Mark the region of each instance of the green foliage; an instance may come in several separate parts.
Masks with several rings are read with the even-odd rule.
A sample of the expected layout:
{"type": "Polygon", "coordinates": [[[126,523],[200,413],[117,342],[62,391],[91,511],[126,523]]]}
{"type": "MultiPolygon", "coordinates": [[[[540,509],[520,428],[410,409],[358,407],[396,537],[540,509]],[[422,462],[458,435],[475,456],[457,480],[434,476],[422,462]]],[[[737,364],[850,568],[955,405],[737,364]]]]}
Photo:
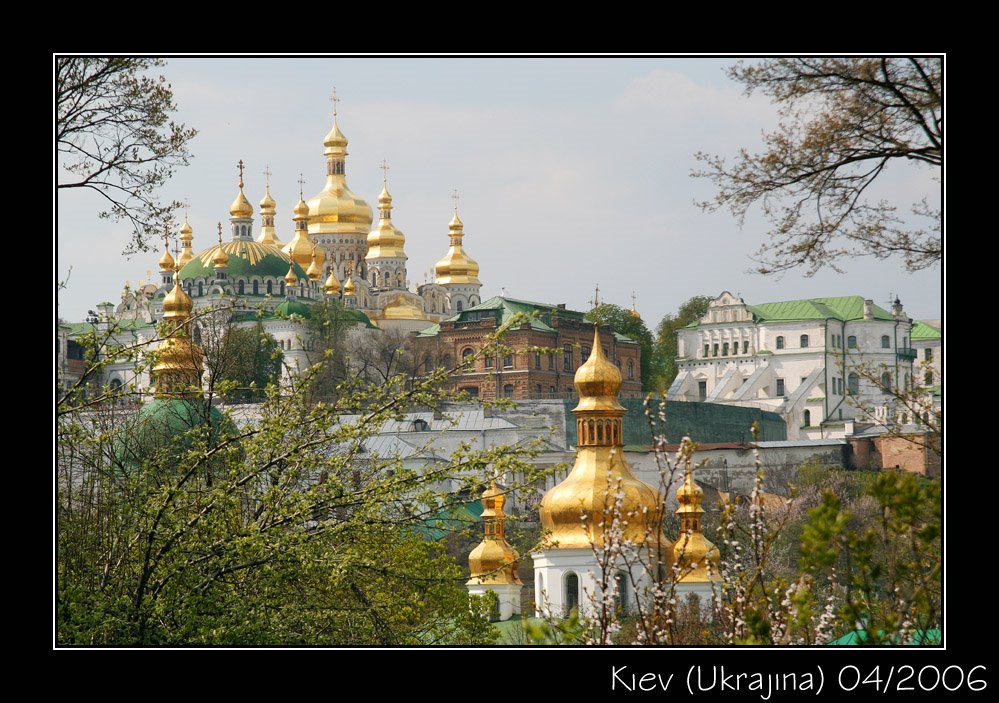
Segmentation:
{"type": "Polygon", "coordinates": [[[678,373],[676,359],[678,352],[677,339],[676,335],[677,331],[689,324],[698,320],[706,314],[710,302],[713,298],[709,296],[700,295],[692,297],[681,305],[676,315],[668,314],[661,320],[656,330],[654,367],[656,375],[654,379],[655,389],[661,393],[666,391],[678,373]]]}
{"type": "MultiPolygon", "coordinates": [[[[599,317],[601,324],[608,325],[615,331],[638,341],[641,352],[640,368],[642,381],[642,390],[646,392],[655,390],[654,379],[657,374],[654,346],[652,335],[642,318],[634,314],[629,310],[614,304],[602,303],[599,307],[599,317]]],[[[586,320],[594,321],[594,311],[590,310],[586,315],[586,320]]]]}
{"type": "Polygon", "coordinates": [[[227,402],[258,402],[265,397],[267,387],[280,381],[283,364],[283,354],[277,341],[269,334],[264,331],[262,324],[258,322],[253,328],[231,327],[225,330],[222,342],[224,353],[218,356],[215,379],[221,394],[227,402]]]}
{"type": "Polygon", "coordinates": [[[108,208],[100,213],[100,217],[129,221],[133,228],[132,238],[125,251],[147,251],[149,235],[156,236],[162,231],[161,224],[171,221],[171,211],[181,206],[179,202],[161,203],[155,192],[172,176],[176,166],[187,165],[190,156],[188,144],[198,132],[170,120],[176,108],[171,87],[162,76],[152,77],[144,74],[150,69],[165,65],[160,59],[86,56],[58,58],[56,62],[56,141],[59,154],[58,188],[84,188],[99,193],[108,208]]]}

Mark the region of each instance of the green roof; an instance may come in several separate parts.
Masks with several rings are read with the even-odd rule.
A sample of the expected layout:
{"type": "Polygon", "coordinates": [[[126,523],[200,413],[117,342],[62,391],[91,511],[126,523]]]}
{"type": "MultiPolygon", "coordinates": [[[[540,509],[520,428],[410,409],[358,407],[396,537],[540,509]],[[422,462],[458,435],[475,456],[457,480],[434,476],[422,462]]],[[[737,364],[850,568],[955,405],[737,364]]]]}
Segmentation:
{"type": "MultiPolygon", "coordinates": [[[[924,645],[939,646],[941,643],[941,631],[937,628],[932,629],[915,631],[904,644],[907,645],[924,645]]],[[[860,645],[868,643],[868,636],[867,631],[862,629],[850,632],[834,640],[827,643],[827,645],[835,646],[854,645],[860,645]]],[[[893,640],[893,644],[899,644],[897,635],[893,640]]]]}
{"type": "Polygon", "coordinates": [[[297,315],[307,318],[311,316],[311,307],[297,300],[286,300],[276,306],[274,312],[276,317],[289,317],[292,315],[297,315]]]}
{"type": "MultiPolygon", "coordinates": [[[[258,276],[265,277],[283,278],[288,272],[290,260],[288,255],[275,246],[253,241],[240,241],[223,242],[222,247],[229,257],[226,271],[229,278],[258,276]]],[[[185,281],[201,278],[213,279],[215,274],[212,259],[219,246],[214,245],[201,252],[180,270],[180,280],[185,281]]],[[[295,262],[293,269],[300,282],[308,280],[306,273],[300,265],[295,262]]],[[[261,288],[260,297],[266,292],[261,288]]]]}
{"type": "Polygon", "coordinates": [[[941,330],[921,321],[917,320],[913,322],[911,333],[911,341],[943,339],[941,330]]]}
{"type": "MultiPolygon", "coordinates": [[[[775,322],[834,319],[844,321],[862,320],[864,316],[864,298],[860,296],[843,296],[841,297],[828,297],[772,302],[745,306],[753,314],[755,322],[775,322]]],[[[872,306],[873,319],[878,320],[890,321],[895,319],[892,314],[877,305],[872,306]]],[[[684,329],[692,329],[700,326],[700,321],[694,321],[685,326],[684,329]]]]}
{"type": "Polygon", "coordinates": [[[183,438],[182,444],[188,448],[194,439],[190,430],[207,423],[209,427],[207,439],[210,447],[218,442],[221,432],[235,435],[235,426],[213,405],[208,405],[204,399],[168,398],[155,398],[143,406],[123,433],[115,438],[114,451],[116,459],[124,466],[135,469],[148,452],[160,449],[176,451],[178,438],[183,438]]]}
{"type": "MultiPolygon", "coordinates": [[[[115,319],[113,322],[115,328],[119,330],[135,330],[155,327],[155,323],[146,321],[142,319],[115,319]]],[[[88,322],[74,322],[72,323],[65,323],[61,326],[69,329],[69,336],[73,337],[95,332],[96,326],[88,322]]]]}
{"type": "MultiPolygon", "coordinates": [[[[450,322],[473,322],[491,317],[496,318],[497,326],[501,326],[509,322],[514,315],[521,313],[530,317],[529,323],[532,329],[549,332],[555,331],[551,324],[553,318],[561,318],[585,323],[585,313],[561,308],[555,305],[495,296],[475,306],[468,308],[446,320],[450,322]]],[[[417,336],[426,337],[437,336],[441,326],[437,324],[419,332],[417,336]]],[[[635,342],[632,338],[615,332],[615,337],[622,342],[635,342]]]]}
{"type": "Polygon", "coordinates": [[[418,533],[432,540],[440,540],[452,532],[463,529],[479,521],[484,508],[481,500],[476,500],[466,503],[453,505],[434,515],[427,518],[419,525],[414,528],[418,533]]]}

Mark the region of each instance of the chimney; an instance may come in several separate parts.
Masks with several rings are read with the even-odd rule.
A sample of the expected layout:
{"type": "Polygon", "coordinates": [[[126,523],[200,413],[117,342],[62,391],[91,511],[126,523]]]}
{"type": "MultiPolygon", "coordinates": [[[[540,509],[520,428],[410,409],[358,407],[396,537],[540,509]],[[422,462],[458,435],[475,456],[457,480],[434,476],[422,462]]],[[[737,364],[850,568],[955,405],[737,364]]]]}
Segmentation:
{"type": "Polygon", "coordinates": [[[896,297],[893,303],[892,310],[894,318],[904,318],[905,316],[903,309],[902,303],[898,297],[896,297]]]}
{"type": "Polygon", "coordinates": [[[864,303],[863,314],[863,320],[869,320],[873,319],[873,300],[869,299],[865,299],[864,303]]]}

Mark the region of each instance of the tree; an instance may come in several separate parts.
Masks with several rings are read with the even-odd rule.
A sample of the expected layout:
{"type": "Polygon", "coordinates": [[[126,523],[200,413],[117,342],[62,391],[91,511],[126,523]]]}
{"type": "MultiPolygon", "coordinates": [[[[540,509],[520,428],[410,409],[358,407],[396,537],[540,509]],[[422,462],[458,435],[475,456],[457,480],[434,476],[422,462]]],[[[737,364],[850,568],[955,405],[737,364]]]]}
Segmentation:
{"type": "Polygon", "coordinates": [[[675,378],[678,372],[676,361],[678,351],[677,342],[677,334],[678,330],[693,322],[700,320],[707,312],[711,297],[700,295],[689,299],[681,305],[676,315],[668,314],[661,320],[656,332],[656,354],[660,361],[661,374],[657,379],[656,388],[662,392],[666,390],[675,378]]]}
{"type": "MultiPolygon", "coordinates": [[[[599,317],[601,324],[610,326],[614,331],[634,339],[639,343],[641,352],[640,367],[643,391],[649,392],[657,389],[654,379],[657,375],[656,362],[652,335],[642,318],[628,310],[618,305],[602,302],[599,306],[599,317]]],[[[586,312],[586,320],[594,321],[594,310],[586,312]]]]}
{"type": "Polygon", "coordinates": [[[710,178],[719,189],[713,199],[699,204],[708,211],[729,208],[741,226],[750,207],[757,203],[773,225],[770,240],[757,251],[758,272],[768,274],[803,266],[809,276],[825,266],[840,271],[836,262],[846,256],[901,257],[907,269],[914,272],[937,264],[941,258],[940,211],[926,197],[912,205],[912,214],[929,222],[922,228],[908,225],[891,202],[871,199],[872,186],[891,164],[909,164],[927,168],[938,177],[943,157],[942,60],[938,58],[809,58],[772,59],[731,67],[728,75],[744,85],[746,93],[761,92],[780,105],[781,122],[775,131],[764,135],[766,151],[752,154],[743,149],[731,165],[722,157],[699,153],[695,156],[707,166],[691,175],[710,178]]]}
{"type": "Polygon", "coordinates": [[[223,331],[217,345],[206,342],[204,346],[210,376],[209,387],[219,384],[218,389],[227,402],[258,402],[264,399],[267,386],[276,384],[280,381],[283,362],[283,355],[275,338],[266,332],[258,321],[255,326],[250,328],[238,327],[230,323],[223,331]]]}
{"type": "Polygon", "coordinates": [[[149,69],[165,65],[160,59],[111,57],[59,57],[56,63],[56,142],[60,160],[57,188],[86,188],[100,194],[108,206],[99,216],[117,221],[128,220],[134,231],[126,252],[147,250],[147,237],[161,231],[180,202],[161,203],[156,192],[173,174],[176,166],[187,165],[190,156],[187,146],[197,131],[171,121],[170,116],[176,109],[170,84],[162,77],[143,75],[149,69]]]}

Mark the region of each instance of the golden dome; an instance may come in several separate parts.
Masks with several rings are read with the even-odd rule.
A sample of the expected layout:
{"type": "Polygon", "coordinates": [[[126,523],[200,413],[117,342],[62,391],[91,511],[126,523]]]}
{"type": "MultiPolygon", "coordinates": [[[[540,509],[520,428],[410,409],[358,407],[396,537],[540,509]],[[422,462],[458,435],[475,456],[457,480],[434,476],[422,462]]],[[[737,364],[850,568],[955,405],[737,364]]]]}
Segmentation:
{"type": "Polygon", "coordinates": [[[163,255],[159,261],[160,271],[165,272],[172,270],[175,265],[174,257],[170,254],[168,246],[165,250],[163,255]]]}
{"type": "Polygon", "coordinates": [[[163,298],[163,319],[170,320],[181,322],[189,318],[193,310],[193,301],[180,286],[179,274],[175,268],[174,277],[174,288],[163,298]]]}
{"type": "Polygon", "coordinates": [[[284,278],[285,281],[288,286],[295,286],[299,280],[293,269],[294,269],[294,263],[292,260],[289,264],[289,269],[287,273],[284,278]]]}
{"type": "Polygon", "coordinates": [[[422,309],[403,299],[398,299],[384,308],[380,317],[384,319],[411,320],[424,320],[426,318],[422,309]]]}
{"type": "Polygon", "coordinates": [[[549,531],[555,548],[587,548],[604,543],[605,525],[621,524],[621,540],[656,548],[664,541],[660,530],[662,503],[657,490],[632,474],[623,454],[622,419],[626,412],[616,398],[622,380],[619,370],[605,358],[600,342],[599,329],[595,324],[593,350],[589,358],[576,372],[575,383],[581,399],[573,412],[577,419],[577,452],[573,469],[565,479],[546,493],[539,508],[542,526],[549,531]],[[617,494],[621,496],[617,506],[617,494]]]}
{"type": "Polygon", "coordinates": [[[320,279],[322,272],[322,268],[317,258],[317,251],[314,243],[311,258],[311,262],[306,272],[308,278],[312,281],[317,281],[320,279]]]}
{"type": "Polygon", "coordinates": [[[223,245],[221,231],[221,223],[219,223],[218,246],[211,259],[215,268],[223,268],[228,265],[229,257],[225,251],[223,245]]]}
{"type": "Polygon", "coordinates": [[[329,274],[324,283],[323,287],[325,292],[330,295],[335,295],[341,291],[341,285],[335,274],[335,269],[331,266],[329,268],[329,274]]]}
{"type": "Polygon", "coordinates": [[[518,552],[505,540],[505,514],[503,510],[506,498],[493,481],[482,495],[483,511],[481,515],[485,533],[484,538],[469,555],[470,579],[466,582],[470,585],[481,584],[522,584],[518,572],[518,552]]]}
{"type": "Polygon", "coordinates": [[[719,563],[720,555],[717,547],[704,536],[701,522],[704,511],[701,505],[703,491],[693,479],[692,471],[688,467],[683,481],[676,494],[679,506],[676,512],[680,517],[680,534],[678,540],[668,549],[667,562],[670,569],[678,565],[677,581],[688,583],[717,581],[720,577],[719,563]]]}
{"type": "Polygon", "coordinates": [[[293,220],[305,219],[309,213],[309,207],[302,197],[300,195],[300,199],[293,210],[293,220]]]}
{"type": "Polygon", "coordinates": [[[381,258],[408,259],[404,251],[405,235],[391,222],[391,205],[392,199],[387,190],[387,185],[384,185],[378,200],[379,204],[380,220],[378,224],[367,236],[368,251],[364,259],[369,261],[381,258]]]}
{"type": "Polygon", "coordinates": [[[261,210],[261,214],[275,214],[272,212],[266,212],[269,211],[273,211],[276,207],[276,203],[269,193],[269,187],[265,190],[265,195],[262,199],[259,204],[261,210]]]}
{"type": "Polygon", "coordinates": [[[189,223],[186,218],[184,223],[179,230],[182,238],[192,238],[186,235],[193,235],[193,228],[189,223]]]}
{"type": "Polygon", "coordinates": [[[356,285],[354,282],[352,277],[349,277],[344,285],[343,290],[345,296],[351,296],[355,295],[356,289],[356,285]]]}
{"type": "Polygon", "coordinates": [[[595,324],[594,329],[594,339],[591,354],[585,363],[577,369],[574,378],[574,384],[581,399],[574,411],[619,411],[623,414],[625,410],[616,399],[622,383],[621,371],[604,356],[598,328],[595,324]]]}
{"type": "Polygon", "coordinates": [[[463,225],[456,212],[449,225],[450,246],[446,255],[435,266],[435,280],[436,284],[463,283],[477,285],[481,285],[478,275],[479,271],[479,265],[467,255],[463,248],[463,225]]]}
{"type": "Polygon", "coordinates": [[[320,276],[325,256],[323,250],[316,248],[305,227],[305,221],[308,214],[308,207],[301,198],[294,209],[293,219],[296,223],[295,235],[291,241],[281,249],[302,267],[311,266],[313,258],[314,249],[319,266],[320,276]]]}
{"type": "Polygon", "coordinates": [[[327,176],[323,190],[308,201],[309,211],[309,233],[314,234],[348,234],[365,235],[372,227],[372,212],[370,206],[350,190],[346,183],[345,174],[345,163],[347,140],[339,128],[334,111],[334,125],[324,139],[324,151],[327,161],[327,176]]]}
{"type": "Polygon", "coordinates": [[[253,214],[253,209],[243,192],[243,187],[241,181],[239,192],[230,207],[230,215],[234,218],[250,218],[253,214]]]}
{"type": "Polygon", "coordinates": [[[180,237],[182,244],[182,250],[180,255],[177,260],[177,265],[182,268],[195,257],[192,249],[193,233],[193,229],[186,218],[184,223],[180,229],[180,237]]]}
{"type": "Polygon", "coordinates": [[[339,128],[336,117],[336,112],[334,112],[334,122],[331,129],[324,138],[324,147],[333,147],[344,148],[348,145],[348,140],[339,128]]]}

